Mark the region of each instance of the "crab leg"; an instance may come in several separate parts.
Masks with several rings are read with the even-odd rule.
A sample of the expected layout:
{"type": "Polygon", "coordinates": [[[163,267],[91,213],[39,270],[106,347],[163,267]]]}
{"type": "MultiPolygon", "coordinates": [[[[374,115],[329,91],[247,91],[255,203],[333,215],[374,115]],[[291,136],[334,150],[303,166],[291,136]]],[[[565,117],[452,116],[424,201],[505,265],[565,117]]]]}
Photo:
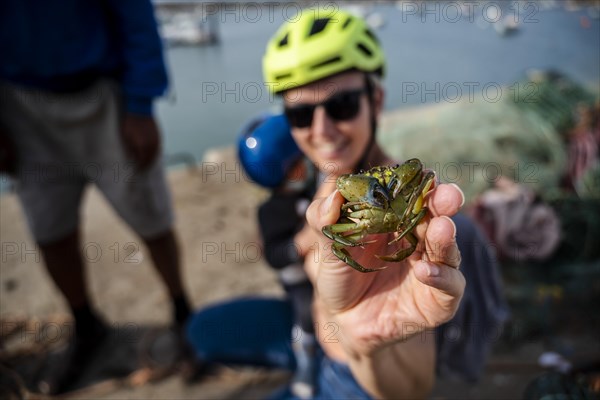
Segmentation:
{"type": "MultiPolygon", "coordinates": [[[[419,212],[422,207],[423,198],[431,186],[432,183],[435,176],[433,172],[429,171],[425,176],[418,187],[417,192],[420,193],[418,196],[412,196],[406,207],[403,211],[402,215],[400,216],[400,220],[407,218],[408,214],[411,213],[415,214],[419,212]]],[[[395,213],[397,211],[394,209],[395,213]]]]}
{"type": "Polygon", "coordinates": [[[391,244],[400,240],[404,237],[408,235],[417,224],[423,219],[427,212],[427,208],[423,207],[421,210],[412,220],[411,218],[409,225],[405,227],[399,226],[398,229],[402,229],[402,231],[399,236],[394,239],[388,243],[388,245],[392,245],[391,244]]]}
{"type": "Polygon", "coordinates": [[[414,234],[407,230],[405,236],[408,241],[411,245],[408,247],[402,249],[395,253],[391,255],[383,256],[375,255],[380,259],[386,261],[395,262],[399,262],[410,256],[414,252],[416,248],[418,243],[418,239],[414,234]]]}
{"type": "Polygon", "coordinates": [[[355,246],[360,245],[357,243],[348,239],[358,233],[361,233],[362,229],[357,227],[356,223],[352,222],[350,223],[343,223],[324,226],[322,229],[323,234],[332,240],[345,246],[355,246]],[[345,232],[349,232],[349,234],[343,235],[341,234],[345,232]]]}
{"type": "Polygon", "coordinates": [[[374,241],[369,241],[363,242],[357,241],[364,237],[365,233],[363,228],[357,227],[356,223],[349,223],[347,224],[336,224],[323,227],[322,232],[330,239],[342,245],[352,247],[362,246],[367,244],[374,243],[374,241]],[[343,235],[338,233],[343,233],[348,232],[347,234],[343,235]]]}
{"type": "Polygon", "coordinates": [[[343,247],[343,246],[338,243],[334,243],[332,247],[332,252],[341,260],[356,270],[365,273],[378,271],[387,268],[386,266],[379,268],[373,269],[364,267],[355,260],[352,257],[343,247]]]}

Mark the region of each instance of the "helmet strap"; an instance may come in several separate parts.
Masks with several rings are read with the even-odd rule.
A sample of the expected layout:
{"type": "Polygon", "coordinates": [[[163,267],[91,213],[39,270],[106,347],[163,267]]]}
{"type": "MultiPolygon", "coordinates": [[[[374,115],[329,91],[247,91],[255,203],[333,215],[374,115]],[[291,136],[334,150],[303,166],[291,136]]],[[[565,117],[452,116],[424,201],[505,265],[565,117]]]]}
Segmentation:
{"type": "Polygon", "coordinates": [[[375,92],[376,88],[375,83],[370,77],[368,73],[365,73],[365,78],[366,88],[368,100],[371,110],[370,133],[369,141],[364,151],[355,168],[355,171],[362,170],[369,170],[372,166],[367,164],[367,160],[370,153],[375,143],[377,126],[377,119],[375,113],[375,92]]]}

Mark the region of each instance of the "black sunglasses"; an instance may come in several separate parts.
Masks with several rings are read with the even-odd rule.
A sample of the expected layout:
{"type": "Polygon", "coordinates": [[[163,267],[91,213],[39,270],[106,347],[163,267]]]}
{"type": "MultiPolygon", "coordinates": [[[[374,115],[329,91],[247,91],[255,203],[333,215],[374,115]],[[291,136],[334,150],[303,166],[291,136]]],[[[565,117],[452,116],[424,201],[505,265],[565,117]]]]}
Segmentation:
{"type": "Polygon", "coordinates": [[[317,107],[323,106],[328,116],[337,121],[341,121],[353,119],[357,115],[360,110],[360,96],[367,91],[365,88],[344,91],[334,95],[321,103],[315,104],[304,104],[292,107],[285,107],[284,112],[291,126],[298,128],[305,128],[311,126],[314,112],[317,107]]]}

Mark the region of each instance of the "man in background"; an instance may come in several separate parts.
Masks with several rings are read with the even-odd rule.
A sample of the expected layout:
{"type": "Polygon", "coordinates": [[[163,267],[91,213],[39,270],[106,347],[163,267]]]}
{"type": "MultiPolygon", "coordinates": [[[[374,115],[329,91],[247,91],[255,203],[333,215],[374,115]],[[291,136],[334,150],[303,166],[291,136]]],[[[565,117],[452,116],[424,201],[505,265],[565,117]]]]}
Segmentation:
{"type": "Polygon", "coordinates": [[[30,0],[7,0],[0,3],[0,148],[0,168],[14,176],[16,189],[31,232],[42,252],[47,270],[69,304],[75,321],[74,334],[69,345],[67,362],[47,383],[47,392],[60,393],[72,382],[91,359],[107,333],[106,325],[93,309],[85,283],[79,231],[79,208],[85,185],[94,183],[121,217],[146,243],[157,270],[168,289],[172,304],[175,327],[180,331],[191,310],[183,291],[179,269],[179,254],[173,228],[173,211],[160,157],[160,136],[152,110],[153,99],[163,94],[167,87],[167,75],[152,5],[149,0],[92,0],[88,1],[68,0],[45,2],[30,0]]]}

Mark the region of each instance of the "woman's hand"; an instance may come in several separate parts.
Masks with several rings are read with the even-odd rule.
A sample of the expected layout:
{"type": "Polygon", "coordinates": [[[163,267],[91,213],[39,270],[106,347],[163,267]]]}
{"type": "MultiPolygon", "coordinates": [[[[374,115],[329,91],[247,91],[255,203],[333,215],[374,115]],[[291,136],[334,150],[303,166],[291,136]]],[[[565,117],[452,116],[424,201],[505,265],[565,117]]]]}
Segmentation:
{"type": "Polygon", "coordinates": [[[399,263],[392,263],[379,260],[374,255],[391,254],[396,250],[387,244],[395,237],[391,234],[369,236],[377,242],[365,246],[346,249],[361,264],[372,269],[386,265],[387,269],[371,273],[358,272],[333,255],[331,251],[332,241],[320,233],[323,226],[336,223],[344,199],[335,189],[335,182],[327,182],[322,185],[307,212],[308,225],[318,234],[319,242],[314,254],[307,257],[306,268],[317,292],[316,303],[325,317],[338,325],[341,344],[349,358],[370,356],[391,344],[404,341],[419,333],[448,321],[457,309],[465,287],[464,277],[458,269],[460,256],[456,241],[456,227],[449,217],[458,211],[464,200],[462,192],[454,185],[439,184],[426,198],[430,214],[417,226],[416,233],[420,239],[417,249],[411,256],[399,263]]]}

